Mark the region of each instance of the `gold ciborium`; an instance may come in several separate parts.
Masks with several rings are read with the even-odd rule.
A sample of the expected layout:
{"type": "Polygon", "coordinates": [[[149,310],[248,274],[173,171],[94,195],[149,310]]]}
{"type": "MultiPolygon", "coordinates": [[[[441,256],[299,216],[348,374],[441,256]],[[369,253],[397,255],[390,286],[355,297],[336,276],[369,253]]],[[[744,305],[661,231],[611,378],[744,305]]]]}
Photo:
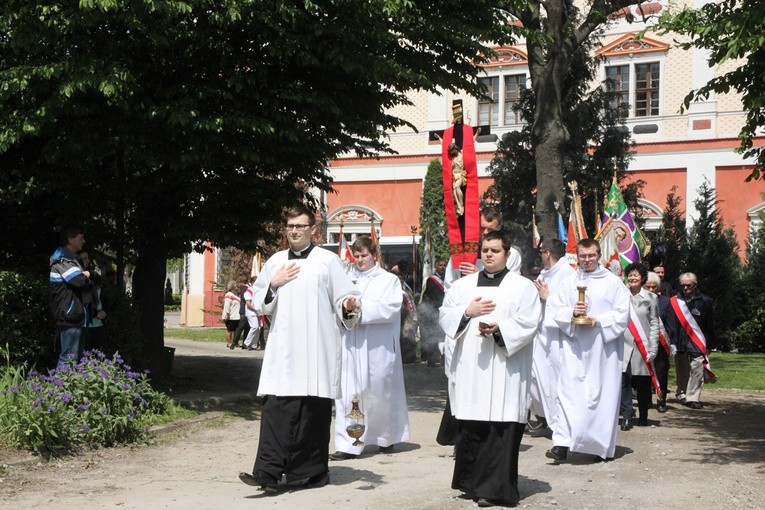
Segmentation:
{"type": "MultiPolygon", "coordinates": [[[[576,325],[584,325],[588,326],[592,325],[592,321],[590,317],[583,315],[577,316],[575,314],[572,318],[572,323],[576,325]]],[[[578,295],[578,302],[586,303],[586,298],[585,296],[587,288],[585,285],[577,285],[578,295]]]]}
{"type": "Polygon", "coordinates": [[[360,446],[364,444],[359,438],[365,433],[364,415],[359,408],[359,400],[357,395],[355,395],[351,402],[352,404],[352,409],[346,416],[348,423],[346,431],[349,436],[356,440],[351,444],[354,446],[360,446]]]}

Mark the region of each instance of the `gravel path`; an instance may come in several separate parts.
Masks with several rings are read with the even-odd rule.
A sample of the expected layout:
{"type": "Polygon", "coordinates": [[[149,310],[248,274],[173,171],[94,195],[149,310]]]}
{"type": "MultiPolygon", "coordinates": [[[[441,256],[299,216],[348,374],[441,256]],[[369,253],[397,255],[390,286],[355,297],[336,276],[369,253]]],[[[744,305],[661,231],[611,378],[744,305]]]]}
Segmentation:
{"type": "MultiPolygon", "coordinates": [[[[20,453],[1,450],[0,473],[0,508],[89,509],[103,508],[178,509],[326,508],[345,509],[476,509],[475,503],[457,498],[458,492],[449,489],[453,464],[450,448],[437,445],[434,439],[445,398],[443,372],[420,364],[405,367],[413,439],[388,455],[367,452],[359,459],[330,463],[331,484],[321,489],[295,491],[269,497],[237,480],[237,472],[252,468],[258,439],[259,409],[253,394],[263,353],[256,351],[229,350],[223,344],[170,340],[166,344],[176,348],[172,397],[204,409],[197,419],[160,430],[153,445],[99,450],[69,459],[45,463],[20,453]]],[[[649,427],[619,433],[616,460],[605,463],[594,463],[586,456],[572,455],[568,463],[554,466],[543,454],[550,445],[549,438],[524,436],[520,461],[521,508],[592,509],[761,509],[765,502],[765,395],[704,391],[705,410],[693,411],[671,401],[669,413],[661,415],[651,410],[649,427]]]]}

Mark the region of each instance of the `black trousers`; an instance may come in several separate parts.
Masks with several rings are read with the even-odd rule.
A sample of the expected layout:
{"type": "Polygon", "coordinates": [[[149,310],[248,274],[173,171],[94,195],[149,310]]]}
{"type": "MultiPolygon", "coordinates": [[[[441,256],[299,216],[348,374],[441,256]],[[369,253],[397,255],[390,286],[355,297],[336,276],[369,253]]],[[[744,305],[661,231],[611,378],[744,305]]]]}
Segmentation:
{"type": "Polygon", "coordinates": [[[286,474],[286,481],[290,483],[328,472],[328,459],[333,399],[307,396],[303,397],[279,397],[268,395],[262,408],[260,434],[257,456],[254,466],[254,473],[267,474],[278,481],[282,474],[286,474]]]}
{"type": "Polygon", "coordinates": [[[455,450],[455,464],[451,488],[459,490],[472,498],[482,498],[501,504],[513,506],[521,499],[518,489],[518,457],[525,424],[516,422],[494,422],[459,420],[460,431],[455,450]]]}
{"type": "Polygon", "coordinates": [[[238,343],[241,336],[244,335],[245,339],[249,329],[249,324],[246,317],[243,315],[239,318],[239,323],[234,333],[232,342],[235,346],[238,343]]]}
{"type": "Polygon", "coordinates": [[[659,399],[661,401],[666,401],[668,386],[670,360],[669,356],[661,345],[658,350],[657,356],[654,361],[654,367],[662,394],[659,399]]]}

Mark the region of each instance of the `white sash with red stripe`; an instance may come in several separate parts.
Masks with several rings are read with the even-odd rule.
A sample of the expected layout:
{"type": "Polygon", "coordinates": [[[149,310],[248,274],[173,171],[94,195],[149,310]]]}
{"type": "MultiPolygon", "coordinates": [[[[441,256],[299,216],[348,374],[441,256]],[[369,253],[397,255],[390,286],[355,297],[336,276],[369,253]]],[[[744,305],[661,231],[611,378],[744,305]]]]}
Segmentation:
{"type": "Polygon", "coordinates": [[[435,275],[432,275],[428,278],[443,292],[444,290],[444,286],[443,282],[439,277],[435,275]]]}
{"type": "Polygon", "coordinates": [[[677,298],[677,296],[672,296],[669,301],[678,320],[688,336],[703,356],[703,367],[705,374],[705,381],[713,382],[717,382],[717,377],[711,369],[707,353],[705,336],[689,309],[686,302],[677,298]]]}
{"type": "Polygon", "coordinates": [[[659,323],[659,343],[669,356],[670,353],[670,346],[666,329],[664,325],[662,320],[660,318],[659,323]]]}
{"type": "Polygon", "coordinates": [[[635,310],[631,302],[630,307],[630,318],[628,327],[634,339],[634,342],[639,351],[648,370],[657,393],[661,393],[660,386],[654,369],[653,362],[648,362],[648,357],[649,341],[640,321],[635,319],[636,315],[635,310]]]}

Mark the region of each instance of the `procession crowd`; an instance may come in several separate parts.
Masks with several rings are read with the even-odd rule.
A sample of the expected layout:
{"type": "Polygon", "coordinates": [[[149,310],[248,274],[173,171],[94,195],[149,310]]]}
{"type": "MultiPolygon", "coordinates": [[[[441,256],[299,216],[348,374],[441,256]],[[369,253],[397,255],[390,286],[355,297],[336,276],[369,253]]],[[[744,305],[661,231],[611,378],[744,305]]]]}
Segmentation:
{"type": "MultiPolygon", "coordinates": [[[[520,275],[521,257],[502,230],[497,210],[481,212],[481,239],[476,263],[439,261],[423,289],[419,327],[423,360],[445,371],[448,396],[440,428],[432,432],[440,444],[454,445],[453,488],[480,507],[516,506],[522,498],[518,490],[518,458],[524,430],[550,430],[552,442],[545,455],[556,463],[565,462],[571,453],[590,455],[594,461],[611,461],[615,455],[617,432],[647,425],[655,393],[657,413],[667,412],[668,376],[671,359],[676,367],[676,398],[692,409],[700,409],[703,383],[714,378],[706,352],[715,344],[711,300],[699,291],[696,276],[688,272],[679,277],[680,293],[674,296],[661,274],[636,263],[626,267],[622,278],[603,266],[599,242],[585,238],[577,244],[575,270],[566,256],[564,243],[556,239],[543,240],[539,248],[543,269],[535,280],[520,275]],[[633,390],[637,401],[637,414],[633,408],[633,390]]],[[[349,272],[336,254],[314,246],[315,214],[302,204],[287,211],[284,229],[290,247],[271,256],[255,279],[240,293],[239,284],[230,284],[223,304],[228,348],[236,348],[243,336],[242,349],[265,349],[257,394],[263,397],[258,447],[253,469],[239,473],[240,481],[271,494],[294,488],[318,488],[330,483],[329,461],[351,461],[371,446],[385,455],[410,438],[401,343],[404,285],[400,274],[382,269],[376,241],[365,235],[357,238],[351,248],[355,262],[349,272]],[[328,452],[331,435],[337,451],[328,452]]],[[[98,317],[99,312],[82,298],[93,290],[92,274],[76,255],[85,242],[81,228],[63,232],[61,247],[51,259],[51,306],[59,324],[62,364],[77,353],[82,317],[98,317]]]]}

